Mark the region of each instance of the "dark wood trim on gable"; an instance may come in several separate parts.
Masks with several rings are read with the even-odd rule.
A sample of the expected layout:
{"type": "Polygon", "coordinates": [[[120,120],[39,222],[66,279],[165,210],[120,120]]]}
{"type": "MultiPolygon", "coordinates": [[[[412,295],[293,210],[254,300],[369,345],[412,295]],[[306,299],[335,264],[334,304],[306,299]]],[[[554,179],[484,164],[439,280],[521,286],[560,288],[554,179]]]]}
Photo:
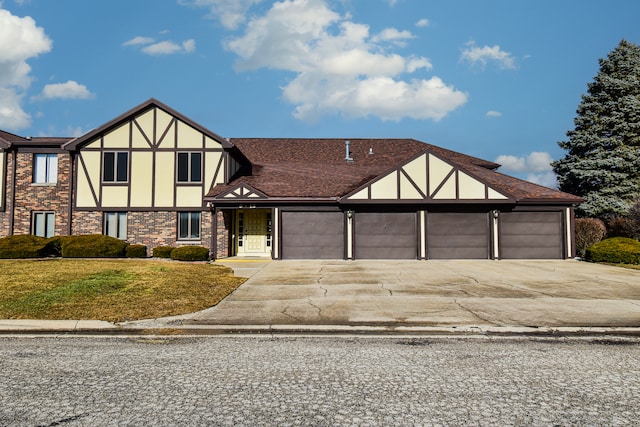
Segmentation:
{"type": "MultiPolygon", "coordinates": [[[[96,194],[93,184],[89,178],[90,176],[81,153],[77,157],[78,161],[79,161],[86,178],[93,197],[95,202],[96,206],[100,206],[100,200],[99,196],[102,196],[96,194]]],[[[102,176],[102,166],[101,164],[99,173],[100,175],[100,181],[102,176]]],[[[75,190],[74,195],[75,193],[77,198],[77,193],[75,190]]],[[[75,203],[77,208],[77,199],[75,203]]],[[[101,163],[102,165],[102,159],[100,159],[101,163]]],[[[76,189],[77,187],[77,182],[76,183],[76,189]]],[[[77,180],[77,175],[75,179],[77,180]]]]}
{"type": "MultiPolygon", "coordinates": [[[[442,180],[436,189],[430,194],[430,198],[433,199],[436,194],[437,196],[437,194],[448,181],[451,177],[451,176],[457,172],[457,170],[454,166],[453,168],[442,180]]],[[[456,180],[456,194],[457,192],[457,182],[456,180]]]]}
{"type": "Polygon", "coordinates": [[[124,113],[112,120],[80,137],[70,141],[62,145],[63,150],[72,151],[80,149],[84,145],[99,136],[104,134],[130,120],[148,111],[153,108],[159,108],[175,118],[177,118],[186,124],[208,136],[212,139],[218,142],[225,148],[230,148],[233,146],[227,140],[185,116],[163,103],[151,97],[150,99],[124,113]]]}
{"type": "MultiPolygon", "coordinates": [[[[422,198],[426,199],[427,197],[418,186],[415,182],[403,168],[399,168],[399,172],[406,177],[408,181],[412,184],[415,190],[420,194],[422,198]]],[[[401,197],[400,188],[399,186],[398,190],[398,194],[400,198],[401,197]]],[[[398,179],[398,184],[400,187],[400,179],[398,179]]],[[[428,190],[428,182],[427,184],[427,192],[428,190]]],[[[428,178],[428,172],[427,174],[427,180],[428,178]]]]}
{"type": "MultiPolygon", "coordinates": [[[[136,119],[133,119],[130,123],[134,124],[149,146],[149,148],[152,148],[156,145],[151,142],[148,137],[139,124],[136,119]]],[[[131,129],[129,138],[130,142],[130,148],[133,148],[132,141],[132,129],[131,129]]],[[[155,108],[154,110],[154,116],[153,131],[155,135],[155,108]]]]}

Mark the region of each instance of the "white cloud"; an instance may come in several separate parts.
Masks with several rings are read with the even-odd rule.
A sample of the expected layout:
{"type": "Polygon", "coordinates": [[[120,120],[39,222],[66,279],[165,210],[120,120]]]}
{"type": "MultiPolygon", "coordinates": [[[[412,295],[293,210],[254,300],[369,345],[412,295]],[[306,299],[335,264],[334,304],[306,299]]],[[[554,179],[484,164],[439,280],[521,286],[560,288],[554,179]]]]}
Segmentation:
{"type": "Polygon", "coordinates": [[[497,111],[491,110],[486,112],[486,117],[493,118],[497,118],[502,116],[502,113],[497,111]]]}
{"type": "Polygon", "coordinates": [[[516,63],[511,53],[502,50],[498,44],[492,47],[486,45],[482,47],[478,47],[474,41],[468,42],[466,48],[462,50],[460,60],[469,62],[473,65],[480,65],[483,69],[489,62],[496,63],[501,69],[516,69],[516,63]]]}
{"type": "Polygon", "coordinates": [[[0,87],[0,128],[9,129],[20,129],[28,127],[31,122],[31,116],[21,108],[21,103],[22,97],[17,94],[15,90],[6,88],[0,87]]]}
{"type": "Polygon", "coordinates": [[[123,43],[123,46],[129,46],[146,45],[155,42],[154,38],[139,36],[138,36],[123,43]]]}
{"type": "Polygon", "coordinates": [[[500,155],[494,162],[501,164],[501,171],[510,172],[522,175],[528,181],[553,188],[557,187],[556,176],[552,169],[551,164],[553,159],[549,153],[545,152],[533,152],[526,156],[500,155]]]}
{"type": "Polygon", "coordinates": [[[191,53],[195,51],[195,39],[190,39],[186,40],[179,44],[172,41],[167,41],[155,42],[154,38],[138,36],[123,43],[123,46],[133,46],[140,47],[140,51],[149,55],[167,55],[181,53],[191,53]]]}
{"type": "Polygon", "coordinates": [[[24,92],[31,85],[31,69],[26,61],[51,50],[52,43],[42,28],[37,26],[34,20],[29,16],[21,18],[13,15],[8,11],[0,8],[0,128],[16,130],[30,126],[31,116],[22,109],[21,104],[24,92]]]}
{"type": "Polygon", "coordinates": [[[207,8],[211,11],[208,16],[213,19],[218,19],[225,28],[232,29],[236,29],[246,21],[246,16],[247,12],[252,6],[261,2],[263,0],[179,0],[179,4],[207,8]]]}
{"type": "Polygon", "coordinates": [[[430,70],[432,66],[428,58],[412,56],[406,57],[387,51],[380,42],[402,42],[414,37],[410,32],[389,28],[375,35],[370,35],[368,26],[350,21],[348,16],[343,17],[329,8],[325,0],[286,0],[274,4],[266,14],[252,19],[241,36],[228,40],[224,47],[240,56],[235,68],[241,71],[267,68],[288,71],[298,74],[283,89],[283,99],[296,105],[294,116],[303,120],[313,120],[324,114],[339,113],[347,117],[376,116],[384,120],[398,120],[406,118],[439,120],[468,101],[466,94],[443,82],[441,78],[434,76],[428,79],[406,78],[405,74],[411,74],[419,70],[430,70]]]}
{"type": "Polygon", "coordinates": [[[70,80],[64,83],[51,84],[45,85],[45,86],[39,98],[44,99],[89,99],[94,97],[94,94],[89,91],[85,85],[78,84],[76,81],[70,80]]]}
{"type": "Polygon", "coordinates": [[[416,22],[415,25],[417,27],[425,27],[429,26],[430,22],[428,19],[424,18],[416,22]]]}
{"type": "Polygon", "coordinates": [[[406,44],[405,40],[412,39],[416,37],[410,32],[406,30],[400,31],[394,28],[387,28],[378,34],[373,36],[370,41],[373,43],[386,42],[390,42],[399,46],[404,47],[406,44]]]}

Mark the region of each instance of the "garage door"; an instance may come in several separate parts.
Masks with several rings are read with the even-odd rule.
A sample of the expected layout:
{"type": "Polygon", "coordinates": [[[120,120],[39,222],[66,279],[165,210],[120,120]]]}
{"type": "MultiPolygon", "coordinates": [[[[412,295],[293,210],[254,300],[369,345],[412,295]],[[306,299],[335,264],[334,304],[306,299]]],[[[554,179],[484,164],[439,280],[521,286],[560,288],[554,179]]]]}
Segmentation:
{"type": "Polygon", "coordinates": [[[501,213],[499,219],[500,257],[504,259],[562,259],[562,212],[512,212],[510,213],[501,213]]]}
{"type": "Polygon", "coordinates": [[[428,259],[489,259],[489,221],[487,213],[427,213],[427,233],[428,259]]]}
{"type": "Polygon", "coordinates": [[[282,212],[281,226],[282,230],[282,258],[287,259],[344,259],[344,218],[342,212],[282,212]]]}
{"type": "Polygon", "coordinates": [[[417,259],[416,213],[382,213],[358,212],[355,216],[355,259],[417,259]]]}

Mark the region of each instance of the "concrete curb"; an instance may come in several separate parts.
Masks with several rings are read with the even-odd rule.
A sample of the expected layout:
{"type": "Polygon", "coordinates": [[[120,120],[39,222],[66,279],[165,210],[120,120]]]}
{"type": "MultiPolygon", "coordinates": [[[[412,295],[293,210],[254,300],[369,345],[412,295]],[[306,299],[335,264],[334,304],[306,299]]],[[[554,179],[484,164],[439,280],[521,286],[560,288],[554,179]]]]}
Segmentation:
{"type": "Polygon", "coordinates": [[[84,331],[88,330],[99,331],[108,330],[117,328],[117,325],[109,322],[96,320],[43,320],[21,319],[0,319],[0,332],[17,331],[57,331],[61,330],[66,331],[84,331]]]}
{"type": "Polygon", "coordinates": [[[354,336],[414,336],[462,337],[475,336],[506,337],[547,337],[552,338],[612,336],[640,338],[640,327],[539,327],[467,325],[463,326],[422,326],[402,324],[394,325],[210,325],[182,324],[178,322],[161,323],[156,321],[153,325],[143,326],[134,322],[118,324],[94,320],[6,320],[0,320],[0,335],[53,334],[122,335],[209,335],[213,336],[264,335],[327,336],[349,335],[354,336]]]}

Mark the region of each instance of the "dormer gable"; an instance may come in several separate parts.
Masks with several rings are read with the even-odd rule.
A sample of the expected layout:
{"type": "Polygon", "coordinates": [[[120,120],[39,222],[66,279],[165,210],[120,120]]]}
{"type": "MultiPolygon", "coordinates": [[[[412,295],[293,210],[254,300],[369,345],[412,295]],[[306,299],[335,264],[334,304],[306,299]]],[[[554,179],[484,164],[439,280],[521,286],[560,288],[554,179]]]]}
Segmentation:
{"type": "Polygon", "coordinates": [[[514,201],[511,197],[496,189],[476,176],[462,164],[447,160],[428,149],[398,167],[379,176],[346,195],[340,200],[344,202],[369,202],[396,201],[421,203],[425,201],[436,202],[502,202],[514,201]]]}

